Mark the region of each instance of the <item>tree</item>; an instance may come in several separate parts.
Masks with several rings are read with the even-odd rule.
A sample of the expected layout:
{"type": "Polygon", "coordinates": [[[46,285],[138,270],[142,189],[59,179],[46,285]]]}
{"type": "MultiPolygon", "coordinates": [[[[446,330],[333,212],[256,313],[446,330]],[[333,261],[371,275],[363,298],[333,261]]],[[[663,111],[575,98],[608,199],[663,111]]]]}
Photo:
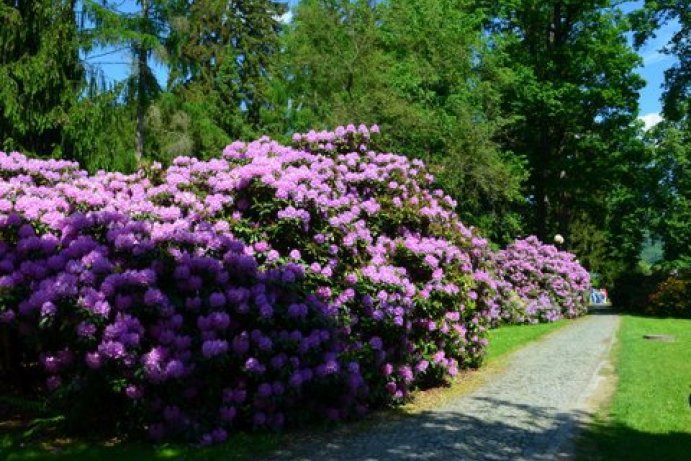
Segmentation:
{"type": "Polygon", "coordinates": [[[75,0],[52,1],[44,0],[3,0],[0,4],[0,18],[3,24],[0,28],[0,148],[10,150],[14,149],[45,156],[59,151],[64,139],[64,129],[70,109],[75,103],[81,86],[84,70],[79,58],[79,48],[74,11],[75,0]]]}
{"type": "Polygon", "coordinates": [[[171,63],[171,85],[182,95],[193,95],[192,99],[199,100],[197,96],[204,95],[204,103],[212,107],[212,120],[232,137],[248,136],[261,128],[261,111],[267,104],[268,82],[274,60],[279,50],[280,17],[286,10],[285,3],[268,0],[200,0],[195,2],[177,1],[170,2],[169,11],[171,32],[166,41],[171,63]]]}
{"type": "Polygon", "coordinates": [[[691,96],[691,5],[688,1],[668,0],[645,0],[642,8],[635,11],[631,14],[633,25],[635,30],[634,41],[636,47],[640,48],[645,42],[654,37],[656,32],[662,25],[674,20],[678,21],[679,29],[661,51],[666,54],[676,57],[677,61],[673,66],[665,71],[664,91],[662,97],[664,114],[667,119],[677,121],[685,117],[691,120],[691,105],[686,103],[691,96]]]}
{"type": "Polygon", "coordinates": [[[155,55],[162,59],[164,50],[163,43],[166,32],[166,2],[162,0],[138,0],[139,10],[135,12],[124,12],[119,10],[119,3],[106,0],[84,0],[85,15],[95,27],[83,29],[82,33],[86,52],[100,46],[124,47],[130,50],[133,58],[134,67],[125,87],[125,99],[128,105],[134,109],[136,123],[134,135],[135,141],[135,156],[137,164],[141,163],[144,155],[145,141],[145,117],[150,104],[160,92],[160,87],[150,65],[151,57],[155,55]]]}
{"type": "Polygon", "coordinates": [[[294,125],[286,127],[288,131],[302,130],[344,122],[344,117],[349,122],[358,116],[367,116],[363,112],[367,110],[367,98],[380,99],[384,90],[380,73],[385,71],[387,64],[384,59],[376,24],[379,17],[375,7],[365,0],[306,0],[299,3],[290,26],[284,37],[283,73],[278,77],[284,82],[288,97],[287,103],[293,114],[294,125]]]}
{"type": "Polygon", "coordinates": [[[521,159],[509,152],[501,153],[493,139],[503,123],[498,110],[499,87],[504,76],[485,53],[482,31],[482,14],[473,11],[470,2],[459,0],[437,0],[381,2],[337,0],[308,0],[300,3],[285,39],[284,86],[277,85],[276,94],[285,105],[282,111],[290,124],[284,132],[358,122],[379,123],[382,127],[384,148],[427,160],[437,172],[439,184],[458,199],[460,212],[466,221],[481,226],[487,234],[501,241],[509,238],[520,224],[514,209],[521,199],[519,192],[523,176],[521,159]]]}
{"type": "Polygon", "coordinates": [[[653,194],[656,213],[653,222],[653,231],[662,239],[665,262],[684,261],[687,266],[691,261],[691,131],[689,123],[665,121],[656,126],[648,135],[648,140],[652,143],[653,155],[653,161],[651,165],[651,176],[657,179],[653,194]]]}
{"type": "Polygon", "coordinates": [[[629,142],[636,134],[635,126],[638,92],[644,82],[634,71],[641,60],[626,43],[627,19],[609,0],[507,0],[496,2],[486,2],[491,14],[487,26],[493,47],[501,57],[503,65],[511,69],[516,77],[514,84],[506,87],[503,100],[505,113],[516,117],[504,140],[504,148],[526,154],[531,172],[527,191],[531,205],[531,228],[542,240],[551,240],[551,235],[558,233],[568,237],[578,216],[589,215],[597,218],[594,224],[601,227],[606,224],[606,199],[612,172],[622,161],[637,160],[629,142]]]}
{"type": "Polygon", "coordinates": [[[122,91],[117,87],[109,89],[100,88],[96,91],[86,91],[70,109],[64,129],[64,140],[62,152],[62,156],[78,161],[81,167],[91,172],[99,170],[131,172],[137,169],[138,163],[135,157],[135,139],[130,135],[136,128],[131,112],[118,98],[122,91]]]}
{"type": "Polygon", "coordinates": [[[511,149],[501,150],[496,140],[508,121],[500,112],[501,90],[514,78],[492,55],[482,28],[486,17],[484,12],[475,10],[474,2],[463,0],[403,0],[387,3],[384,8],[382,31],[387,55],[392,64],[385,76],[387,82],[395,83],[387,90],[398,96],[401,108],[408,114],[401,125],[396,113],[384,117],[399,144],[395,146],[413,155],[425,158],[434,166],[438,166],[439,183],[457,198],[461,215],[466,222],[481,227],[485,234],[499,243],[512,241],[523,226],[517,212],[525,201],[520,189],[526,177],[523,157],[511,149]]]}
{"type": "Polygon", "coordinates": [[[685,1],[659,0],[655,1],[645,0],[643,7],[633,12],[631,16],[635,31],[634,40],[636,46],[641,47],[645,42],[654,37],[659,27],[672,21],[678,21],[679,28],[660,52],[676,57],[675,65],[666,70],[662,97],[664,121],[648,132],[646,138],[653,155],[650,167],[650,175],[655,178],[655,186],[651,191],[656,212],[652,221],[652,233],[662,239],[665,260],[668,264],[678,262],[688,265],[691,260],[691,213],[689,204],[691,192],[691,180],[689,160],[691,156],[691,66],[691,5],[685,1]]]}

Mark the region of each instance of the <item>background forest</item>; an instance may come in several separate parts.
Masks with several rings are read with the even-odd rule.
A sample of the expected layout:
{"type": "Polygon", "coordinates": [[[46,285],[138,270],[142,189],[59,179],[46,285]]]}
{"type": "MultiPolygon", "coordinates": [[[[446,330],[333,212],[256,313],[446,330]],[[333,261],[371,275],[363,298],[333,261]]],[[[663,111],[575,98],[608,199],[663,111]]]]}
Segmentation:
{"type": "Polygon", "coordinates": [[[560,232],[570,250],[608,285],[645,269],[640,253],[652,243],[661,247],[660,268],[688,267],[691,236],[689,219],[691,111],[690,3],[683,1],[647,0],[625,14],[617,0],[303,0],[293,4],[264,0],[142,0],[136,1],[2,0],[0,10],[0,149],[37,156],[74,159],[91,172],[101,169],[130,172],[153,161],[168,163],[177,155],[214,156],[233,140],[267,136],[286,141],[293,133],[351,123],[379,123],[383,134],[379,148],[423,159],[434,169],[439,185],[457,200],[462,221],[478,226],[496,245],[503,245],[518,235],[536,234],[545,242],[560,232]],[[653,38],[660,27],[672,20],[680,26],[662,52],[676,57],[665,74],[662,122],[647,131],[639,119],[638,94],[644,83],[637,70],[643,61],[635,49],[653,38]],[[124,81],[112,82],[93,59],[127,51],[130,72],[124,81]],[[156,76],[164,68],[166,83],[156,76]]]}

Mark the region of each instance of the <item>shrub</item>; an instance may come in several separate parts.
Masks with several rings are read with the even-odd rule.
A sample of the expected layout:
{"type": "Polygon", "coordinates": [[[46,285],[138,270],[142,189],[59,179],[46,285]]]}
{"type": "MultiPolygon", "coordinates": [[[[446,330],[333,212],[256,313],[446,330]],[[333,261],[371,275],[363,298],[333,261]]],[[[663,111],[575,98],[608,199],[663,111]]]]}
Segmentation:
{"type": "Polygon", "coordinates": [[[294,136],[294,146],[283,146],[266,138],[227,146],[221,158],[204,161],[180,156],[167,169],[157,165],[132,175],[102,172],[90,177],[73,162],[32,160],[16,153],[0,154],[0,319],[21,334],[23,364],[40,363],[47,376],[44,386],[55,408],[81,404],[83,421],[108,420],[124,431],[147,430],[153,438],[197,437],[203,444],[221,440],[234,428],[278,427],[313,417],[340,419],[364,413],[368,408],[404,399],[412,387],[442,381],[462,367],[479,365],[486,343],[486,330],[499,309],[493,294],[496,283],[482,267],[488,243],[458,221],[454,201],[438,190],[429,190],[433,180],[420,161],[369,150],[370,129],[350,126],[332,131],[294,136]]]}
{"type": "Polygon", "coordinates": [[[655,290],[649,295],[647,305],[644,311],[646,314],[658,316],[685,317],[691,317],[691,270],[687,269],[683,269],[675,271],[664,280],[656,286],[655,290]]]}
{"type": "Polygon", "coordinates": [[[620,309],[639,313],[643,313],[647,307],[648,303],[648,298],[658,284],[664,280],[666,276],[660,272],[646,273],[639,270],[623,272],[614,282],[610,295],[613,305],[620,309]]]}
{"type": "Polygon", "coordinates": [[[558,250],[555,246],[543,244],[537,237],[531,236],[522,240],[517,240],[494,255],[495,270],[498,278],[499,301],[501,305],[500,318],[506,323],[527,323],[550,322],[563,318],[573,318],[587,312],[588,301],[587,292],[590,287],[589,274],[579,263],[573,254],[558,250]]]}

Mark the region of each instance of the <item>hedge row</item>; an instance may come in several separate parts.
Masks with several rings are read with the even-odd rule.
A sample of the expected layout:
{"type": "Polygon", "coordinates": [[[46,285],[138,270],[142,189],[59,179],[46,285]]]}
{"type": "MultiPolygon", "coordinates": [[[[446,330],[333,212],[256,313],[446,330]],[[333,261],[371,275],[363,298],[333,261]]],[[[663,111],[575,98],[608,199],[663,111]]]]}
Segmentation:
{"type": "Polygon", "coordinates": [[[557,314],[543,306],[543,295],[537,294],[537,308],[530,301],[522,314],[511,314],[508,297],[532,298],[535,290],[547,290],[551,302],[562,302],[559,313],[571,317],[583,312],[572,293],[587,283],[561,253],[533,261],[528,269],[540,279],[525,290],[508,253],[492,256],[487,241],[462,224],[454,211],[456,203],[440,190],[432,190],[433,179],[420,161],[370,150],[370,138],[379,128],[350,127],[295,136],[291,147],[266,139],[229,145],[220,158],[207,161],[181,156],[168,169],[157,165],[129,176],[116,173],[86,174],[74,162],[33,160],[16,153],[0,155],[0,321],[19,333],[21,361],[25,369],[38,362],[46,374],[44,389],[55,407],[68,406],[85,421],[103,420],[104,411],[120,432],[147,431],[153,438],[190,437],[205,444],[224,440],[228,432],[238,428],[277,428],[319,416],[335,420],[361,415],[371,408],[404,400],[413,387],[433,385],[482,360],[488,328],[501,320],[554,319],[557,314]]]}

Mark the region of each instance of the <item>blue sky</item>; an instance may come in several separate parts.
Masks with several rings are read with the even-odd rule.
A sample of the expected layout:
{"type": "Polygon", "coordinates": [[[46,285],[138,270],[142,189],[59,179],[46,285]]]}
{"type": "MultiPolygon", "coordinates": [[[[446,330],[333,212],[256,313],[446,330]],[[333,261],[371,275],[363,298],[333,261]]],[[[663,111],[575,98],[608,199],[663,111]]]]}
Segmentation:
{"type": "MultiPolygon", "coordinates": [[[[665,54],[660,51],[669,41],[675,32],[680,28],[676,20],[665,25],[658,30],[655,37],[649,40],[638,52],[644,63],[638,70],[639,74],[644,78],[646,84],[639,94],[639,108],[640,118],[649,126],[661,120],[659,114],[661,110],[660,98],[664,79],[664,71],[672,66],[676,61],[674,57],[665,54]]],[[[640,7],[643,1],[631,1],[622,4],[622,11],[629,12],[640,7]]]]}
{"type": "MultiPolygon", "coordinates": [[[[676,60],[672,57],[659,52],[679,27],[678,23],[674,22],[664,26],[657,32],[656,37],[650,40],[638,51],[643,60],[643,65],[638,70],[640,74],[646,81],[646,86],[641,90],[639,100],[641,118],[648,124],[658,121],[661,108],[660,98],[665,69],[671,67],[676,60]]],[[[127,51],[110,54],[92,59],[86,59],[90,63],[98,65],[109,82],[121,81],[128,75],[131,65],[131,57],[127,51]]],[[[165,87],[167,72],[164,66],[154,63],[154,69],[161,85],[165,87]]],[[[137,2],[133,0],[124,0],[119,10],[124,11],[137,11],[137,2]]],[[[626,13],[642,5],[642,1],[624,2],[621,7],[626,13]]],[[[104,50],[95,50],[92,55],[103,54],[104,50]]],[[[291,5],[297,4],[297,0],[288,0],[291,5]]]]}

